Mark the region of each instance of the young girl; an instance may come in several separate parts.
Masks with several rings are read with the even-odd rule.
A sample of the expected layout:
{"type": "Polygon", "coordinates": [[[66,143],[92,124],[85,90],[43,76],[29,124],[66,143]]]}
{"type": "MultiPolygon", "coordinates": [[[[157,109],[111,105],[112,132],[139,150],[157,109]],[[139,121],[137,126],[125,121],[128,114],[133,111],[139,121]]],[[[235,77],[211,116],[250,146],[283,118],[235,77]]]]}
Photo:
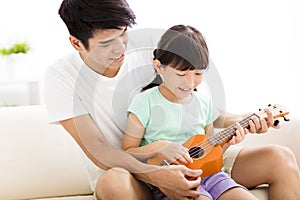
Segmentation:
{"type": "MultiPolygon", "coordinates": [[[[135,97],[128,108],[128,122],[126,132],[123,141],[122,148],[140,160],[146,160],[157,155],[162,155],[168,163],[179,164],[191,163],[193,162],[187,150],[182,145],[187,139],[194,135],[203,133],[209,136],[213,135],[213,122],[216,118],[209,95],[195,91],[203,79],[203,74],[207,69],[209,61],[208,51],[205,40],[200,32],[192,26],[176,25],[167,30],[161,38],[159,42],[158,47],[154,52],[154,59],[153,63],[156,70],[161,76],[163,81],[161,85],[149,89],[135,97]]],[[[201,181],[199,199],[241,199],[245,200],[256,199],[253,195],[244,188],[238,184],[223,171],[220,171],[212,175],[204,177],[201,181]]],[[[244,130],[237,124],[236,136],[229,141],[228,144],[233,144],[240,141],[239,137],[244,130]]],[[[156,199],[169,199],[155,187],[154,194],[156,199]]],[[[228,145],[223,145],[225,150],[228,145]]]]}

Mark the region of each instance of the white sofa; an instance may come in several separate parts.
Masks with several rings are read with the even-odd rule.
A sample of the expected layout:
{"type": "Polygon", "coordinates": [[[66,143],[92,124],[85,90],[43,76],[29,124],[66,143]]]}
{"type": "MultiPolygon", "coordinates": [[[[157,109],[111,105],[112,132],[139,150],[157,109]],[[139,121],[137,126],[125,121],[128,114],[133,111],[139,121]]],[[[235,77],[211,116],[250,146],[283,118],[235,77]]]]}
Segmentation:
{"type": "MultiPolygon", "coordinates": [[[[49,125],[47,122],[47,114],[46,107],[41,104],[36,106],[4,107],[0,108],[0,169],[0,199],[7,200],[32,199],[44,199],[59,200],[63,199],[70,200],[84,200],[93,199],[81,151],[72,139],[60,125],[49,125]]],[[[247,138],[246,144],[263,145],[269,143],[276,143],[285,145],[291,148],[297,156],[298,162],[300,161],[300,147],[297,145],[300,140],[300,135],[296,133],[300,128],[300,120],[292,120],[288,123],[282,123],[282,130],[272,130],[267,134],[247,138]]],[[[267,199],[267,190],[265,188],[252,190],[252,192],[262,200],[267,199]]]]}

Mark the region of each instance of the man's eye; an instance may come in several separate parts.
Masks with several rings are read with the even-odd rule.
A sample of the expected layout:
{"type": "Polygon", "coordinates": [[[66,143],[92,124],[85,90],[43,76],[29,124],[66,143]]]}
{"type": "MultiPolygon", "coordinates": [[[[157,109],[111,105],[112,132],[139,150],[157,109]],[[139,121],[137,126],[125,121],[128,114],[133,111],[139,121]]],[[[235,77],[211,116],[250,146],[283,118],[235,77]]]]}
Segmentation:
{"type": "Polygon", "coordinates": [[[109,43],[107,44],[100,44],[99,46],[103,47],[107,47],[111,44],[109,43]]]}

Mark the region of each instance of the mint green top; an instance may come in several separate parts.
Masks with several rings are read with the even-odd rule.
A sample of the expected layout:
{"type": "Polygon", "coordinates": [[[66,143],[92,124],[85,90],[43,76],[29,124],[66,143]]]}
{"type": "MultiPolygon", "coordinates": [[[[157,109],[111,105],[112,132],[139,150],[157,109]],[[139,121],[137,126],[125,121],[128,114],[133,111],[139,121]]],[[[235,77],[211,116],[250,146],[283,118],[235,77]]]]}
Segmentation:
{"type": "Polygon", "coordinates": [[[190,137],[196,134],[205,134],[204,128],[215,120],[215,115],[212,104],[211,99],[208,95],[204,95],[197,92],[192,93],[193,97],[192,101],[187,104],[183,104],[173,103],[167,100],[159,91],[157,86],[139,94],[134,97],[128,109],[128,113],[133,112],[145,128],[145,132],[141,144],[141,146],[160,140],[166,140],[182,144],[190,137]]]}

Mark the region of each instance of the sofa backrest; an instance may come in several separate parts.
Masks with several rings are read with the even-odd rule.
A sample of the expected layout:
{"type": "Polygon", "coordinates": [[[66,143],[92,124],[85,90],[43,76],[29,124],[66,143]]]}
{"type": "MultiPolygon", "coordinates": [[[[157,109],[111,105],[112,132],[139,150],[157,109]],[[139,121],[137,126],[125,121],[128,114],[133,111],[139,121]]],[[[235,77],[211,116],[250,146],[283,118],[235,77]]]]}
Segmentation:
{"type": "Polygon", "coordinates": [[[51,125],[48,123],[46,106],[41,105],[34,106],[0,107],[0,113],[0,180],[0,199],[25,199],[40,198],[71,195],[83,195],[92,193],[89,182],[82,153],[80,149],[67,132],[59,125],[51,125]]]}

